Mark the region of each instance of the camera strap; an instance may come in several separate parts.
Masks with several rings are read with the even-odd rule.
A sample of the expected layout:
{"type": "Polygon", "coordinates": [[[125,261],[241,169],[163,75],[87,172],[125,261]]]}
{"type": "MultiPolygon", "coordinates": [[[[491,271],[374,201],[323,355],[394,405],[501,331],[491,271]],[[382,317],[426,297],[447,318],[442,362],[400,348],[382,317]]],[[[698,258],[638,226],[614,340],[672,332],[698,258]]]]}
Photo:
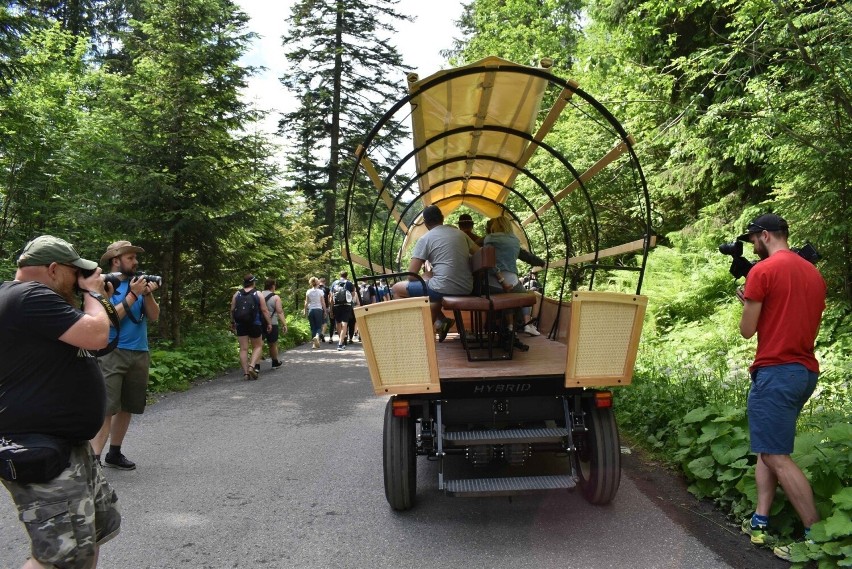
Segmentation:
{"type": "MultiPolygon", "coordinates": [[[[121,303],[125,311],[126,316],[132,323],[136,324],[140,324],[144,319],[144,312],[142,309],[140,312],[140,318],[137,319],[131,312],[131,308],[127,302],[127,295],[131,293],[129,281],[124,281],[128,283],[128,288],[126,293],[122,298],[121,303]]],[[[134,293],[135,296],[137,296],[137,302],[141,300],[142,297],[139,296],[134,293]]]]}
{"type": "Polygon", "coordinates": [[[113,339],[105,348],[92,352],[95,357],[100,357],[109,353],[115,349],[118,343],[119,339],[120,321],[115,307],[105,298],[101,297],[99,298],[95,297],[96,300],[103,306],[112,325],[116,331],[115,337],[113,339]]]}

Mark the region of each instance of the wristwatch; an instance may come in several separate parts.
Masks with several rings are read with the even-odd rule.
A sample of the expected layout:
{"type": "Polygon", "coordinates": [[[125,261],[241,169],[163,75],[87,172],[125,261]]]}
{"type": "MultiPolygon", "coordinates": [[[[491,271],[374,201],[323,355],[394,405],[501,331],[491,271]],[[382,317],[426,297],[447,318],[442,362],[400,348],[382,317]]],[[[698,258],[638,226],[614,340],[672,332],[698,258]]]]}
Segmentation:
{"type": "Polygon", "coordinates": [[[100,301],[104,300],[104,296],[99,293],[92,291],[88,290],[90,291],[86,291],[91,297],[99,301],[100,301]]]}

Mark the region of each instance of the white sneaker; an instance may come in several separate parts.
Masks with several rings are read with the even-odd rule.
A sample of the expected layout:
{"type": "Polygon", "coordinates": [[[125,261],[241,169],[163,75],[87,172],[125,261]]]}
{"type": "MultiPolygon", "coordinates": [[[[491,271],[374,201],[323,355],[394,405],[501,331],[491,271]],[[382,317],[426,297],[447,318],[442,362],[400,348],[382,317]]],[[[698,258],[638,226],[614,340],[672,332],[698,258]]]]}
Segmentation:
{"type": "Polygon", "coordinates": [[[318,335],[312,339],[313,349],[318,349],[320,346],[320,340],[318,335]]]}
{"type": "Polygon", "coordinates": [[[531,324],[527,324],[522,331],[532,336],[539,336],[540,332],[531,324]]]}

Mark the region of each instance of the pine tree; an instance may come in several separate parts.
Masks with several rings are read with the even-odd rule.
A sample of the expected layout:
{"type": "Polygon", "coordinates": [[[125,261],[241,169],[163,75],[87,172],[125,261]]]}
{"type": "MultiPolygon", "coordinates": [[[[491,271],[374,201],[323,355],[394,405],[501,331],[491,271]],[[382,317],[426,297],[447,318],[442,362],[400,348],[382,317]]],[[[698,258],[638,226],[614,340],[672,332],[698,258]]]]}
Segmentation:
{"type": "Polygon", "coordinates": [[[219,269],[233,263],[244,244],[253,241],[251,231],[253,220],[264,212],[263,193],[270,188],[275,172],[269,165],[270,147],[245,132],[258,115],[239,99],[250,70],[237,63],[252,36],[244,30],[248,19],[231,0],[142,0],[142,19],[132,21],[132,32],[125,37],[126,60],[133,64],[125,82],[125,177],[128,181],[120,197],[114,217],[108,221],[116,235],[134,235],[146,244],[145,264],[162,272],[165,280],[162,300],[166,321],[160,325],[161,333],[179,343],[183,292],[192,291],[203,297],[219,269]]]}
{"type": "MultiPolygon", "coordinates": [[[[393,22],[408,18],[394,10],[397,0],[351,0],[343,1],[321,0],[301,0],[294,5],[288,21],[290,28],[283,40],[291,70],[282,79],[282,83],[296,95],[300,105],[296,110],[285,114],[280,123],[280,132],[291,137],[295,149],[287,161],[292,186],[302,192],[323,228],[321,237],[335,237],[343,185],[348,183],[356,148],[370,128],[387,108],[404,93],[404,79],[407,71],[397,50],[386,37],[394,32],[393,22]]],[[[381,170],[395,156],[394,147],[405,134],[400,128],[383,141],[385,153],[376,165],[381,170]]],[[[332,247],[331,239],[326,239],[326,247],[332,247]]]]}

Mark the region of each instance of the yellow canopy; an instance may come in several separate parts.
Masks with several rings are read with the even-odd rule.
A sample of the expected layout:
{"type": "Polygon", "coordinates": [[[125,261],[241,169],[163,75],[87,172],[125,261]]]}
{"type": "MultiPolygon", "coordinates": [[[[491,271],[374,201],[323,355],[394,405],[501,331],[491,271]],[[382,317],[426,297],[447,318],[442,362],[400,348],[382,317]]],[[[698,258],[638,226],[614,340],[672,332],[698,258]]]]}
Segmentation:
{"type": "MultiPolygon", "coordinates": [[[[415,157],[419,189],[424,205],[436,204],[446,216],[463,205],[488,218],[499,216],[518,171],[528,158],[529,140],[498,130],[480,130],[484,126],[510,129],[532,135],[548,81],[544,78],[511,72],[511,68],[526,68],[498,57],[489,57],[468,66],[441,71],[422,80],[413,74],[409,77],[409,92],[418,94],[410,101],[414,148],[419,150],[415,157]],[[423,86],[449,73],[460,75],[451,80],[421,91],[423,86]],[[464,75],[464,69],[485,67],[481,72],[464,75]],[[457,130],[461,131],[442,137],[440,135],[457,130]]],[[[425,233],[425,227],[419,218],[409,229],[402,247],[403,251],[425,233]]],[[[516,227],[515,232],[527,247],[523,231],[516,227]]]]}

